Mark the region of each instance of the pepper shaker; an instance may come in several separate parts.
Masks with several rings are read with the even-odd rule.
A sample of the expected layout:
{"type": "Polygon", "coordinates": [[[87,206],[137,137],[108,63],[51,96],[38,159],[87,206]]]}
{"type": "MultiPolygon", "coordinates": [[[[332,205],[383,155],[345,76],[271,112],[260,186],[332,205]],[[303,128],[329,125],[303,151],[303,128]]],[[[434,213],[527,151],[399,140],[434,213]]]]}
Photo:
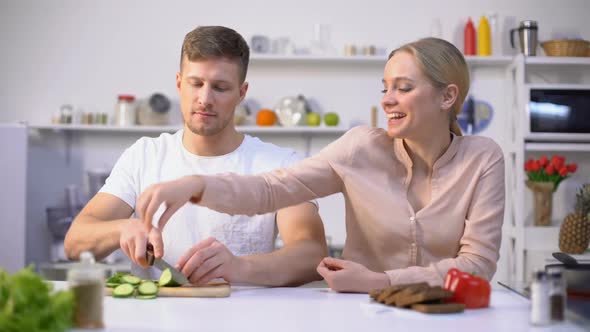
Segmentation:
{"type": "Polygon", "coordinates": [[[563,272],[562,268],[555,268],[555,267],[548,270],[549,282],[549,295],[551,318],[551,322],[560,322],[564,320],[565,313],[566,297],[566,284],[565,280],[563,276],[563,272]]]}

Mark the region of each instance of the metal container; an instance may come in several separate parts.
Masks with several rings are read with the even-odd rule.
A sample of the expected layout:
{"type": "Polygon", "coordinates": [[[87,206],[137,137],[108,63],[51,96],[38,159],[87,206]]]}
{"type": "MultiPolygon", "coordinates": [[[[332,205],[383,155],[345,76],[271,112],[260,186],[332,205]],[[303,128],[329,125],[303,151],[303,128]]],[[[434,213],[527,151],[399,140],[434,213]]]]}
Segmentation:
{"type": "Polygon", "coordinates": [[[514,35],[518,30],[519,38],[519,42],[520,52],[527,56],[535,56],[538,45],[538,26],[536,21],[528,20],[520,22],[519,28],[511,29],[510,32],[510,40],[512,48],[516,48],[514,41],[514,35]]]}

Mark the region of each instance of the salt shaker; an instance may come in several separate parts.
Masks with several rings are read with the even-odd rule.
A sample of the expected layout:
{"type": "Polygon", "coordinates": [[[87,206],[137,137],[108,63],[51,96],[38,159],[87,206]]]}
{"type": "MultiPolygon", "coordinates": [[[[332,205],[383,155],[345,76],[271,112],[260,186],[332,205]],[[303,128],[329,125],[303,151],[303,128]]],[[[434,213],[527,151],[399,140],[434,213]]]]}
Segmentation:
{"type": "Polygon", "coordinates": [[[80,262],[74,265],[68,272],[67,276],[68,284],[74,295],[75,304],[74,315],[74,326],[78,328],[91,329],[97,329],[104,328],[103,317],[103,308],[104,270],[96,264],[93,254],[87,251],[83,251],[80,256],[80,262]]]}
{"type": "Polygon", "coordinates": [[[532,325],[541,326],[551,324],[551,317],[549,293],[549,281],[547,275],[544,271],[536,271],[533,277],[533,281],[531,285],[531,313],[530,322],[532,325]]]}

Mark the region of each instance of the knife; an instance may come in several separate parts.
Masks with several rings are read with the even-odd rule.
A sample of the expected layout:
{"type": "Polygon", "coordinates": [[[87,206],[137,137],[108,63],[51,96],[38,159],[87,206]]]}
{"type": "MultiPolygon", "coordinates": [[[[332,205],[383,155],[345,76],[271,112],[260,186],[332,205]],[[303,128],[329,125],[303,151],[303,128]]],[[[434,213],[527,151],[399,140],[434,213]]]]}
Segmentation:
{"type": "Polygon", "coordinates": [[[175,268],[161,258],[157,258],[154,256],[153,245],[148,242],[146,250],[146,259],[149,265],[157,268],[162,271],[166,269],[169,269],[171,273],[172,279],[176,282],[181,285],[188,284],[189,282],[188,278],[175,268]]]}

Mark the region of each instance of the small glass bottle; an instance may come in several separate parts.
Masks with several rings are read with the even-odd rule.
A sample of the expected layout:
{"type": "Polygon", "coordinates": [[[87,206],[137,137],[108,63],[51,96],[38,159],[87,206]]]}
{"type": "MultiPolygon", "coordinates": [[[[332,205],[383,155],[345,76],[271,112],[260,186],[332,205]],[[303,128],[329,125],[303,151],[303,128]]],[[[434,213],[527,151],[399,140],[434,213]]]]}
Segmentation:
{"type": "Polygon", "coordinates": [[[132,95],[119,95],[118,98],[115,109],[115,115],[114,117],[115,121],[115,125],[122,126],[131,126],[136,124],[136,120],[135,97],[132,95]]]}
{"type": "Polygon", "coordinates": [[[550,287],[549,285],[549,294],[551,313],[551,318],[552,322],[561,322],[565,319],[566,293],[566,284],[565,280],[563,276],[563,272],[562,268],[556,267],[557,268],[552,268],[548,271],[550,287]]]}
{"type": "Polygon", "coordinates": [[[68,284],[74,295],[75,304],[74,317],[74,326],[78,328],[93,329],[97,329],[104,328],[103,317],[103,308],[104,270],[95,263],[94,256],[89,251],[83,251],[80,256],[80,262],[74,265],[68,272],[67,276],[68,284]]]}
{"type": "Polygon", "coordinates": [[[543,271],[536,271],[533,277],[533,281],[531,285],[531,311],[530,324],[537,326],[543,326],[551,323],[551,316],[549,300],[549,282],[546,273],[543,271]]]}

